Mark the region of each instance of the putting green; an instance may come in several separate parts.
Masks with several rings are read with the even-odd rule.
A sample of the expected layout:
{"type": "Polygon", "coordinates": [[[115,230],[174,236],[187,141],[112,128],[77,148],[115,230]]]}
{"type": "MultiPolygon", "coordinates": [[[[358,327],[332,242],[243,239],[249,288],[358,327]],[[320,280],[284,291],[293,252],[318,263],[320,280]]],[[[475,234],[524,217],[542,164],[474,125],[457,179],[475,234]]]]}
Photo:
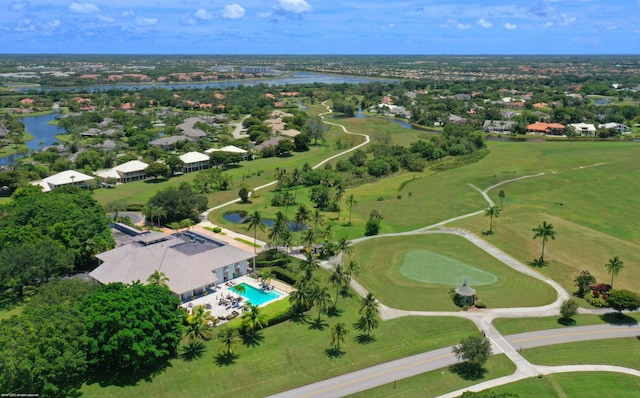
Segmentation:
{"type": "Polygon", "coordinates": [[[436,284],[461,285],[466,277],[470,286],[488,285],[499,281],[495,275],[459,261],[450,257],[444,256],[430,251],[422,250],[408,252],[400,269],[400,273],[408,278],[422,282],[436,284]]]}

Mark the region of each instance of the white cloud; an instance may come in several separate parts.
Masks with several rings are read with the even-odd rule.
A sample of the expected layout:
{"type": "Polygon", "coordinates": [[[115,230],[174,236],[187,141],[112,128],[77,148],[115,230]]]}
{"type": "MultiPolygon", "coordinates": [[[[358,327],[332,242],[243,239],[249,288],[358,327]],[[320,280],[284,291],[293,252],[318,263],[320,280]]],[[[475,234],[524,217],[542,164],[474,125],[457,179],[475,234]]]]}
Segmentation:
{"type": "Polygon", "coordinates": [[[45,23],[42,23],[40,27],[44,29],[52,29],[57,27],[61,25],[61,21],[57,19],[54,19],[50,21],[45,23]]]}
{"type": "Polygon", "coordinates": [[[310,11],[313,8],[304,0],[278,0],[274,7],[277,11],[298,14],[310,11]]]}
{"type": "Polygon", "coordinates": [[[199,9],[194,13],[194,17],[201,20],[208,20],[212,18],[213,17],[211,13],[205,9],[199,9]]]}
{"type": "Polygon", "coordinates": [[[226,5],[223,9],[221,13],[222,17],[226,19],[235,20],[243,18],[246,12],[245,8],[235,3],[233,4],[226,5]]]}
{"type": "Polygon", "coordinates": [[[442,27],[447,28],[453,28],[463,30],[471,29],[472,26],[469,24],[464,24],[454,19],[448,19],[446,24],[441,25],[442,27]]]}
{"type": "Polygon", "coordinates": [[[569,17],[565,14],[562,14],[561,17],[561,21],[558,23],[562,26],[569,26],[574,24],[576,20],[576,17],[569,17]]]}
{"type": "Polygon", "coordinates": [[[544,29],[545,28],[547,28],[553,26],[553,22],[550,21],[543,24],[544,29]]]}
{"type": "Polygon", "coordinates": [[[391,23],[383,26],[382,25],[382,29],[385,30],[391,30],[395,29],[395,24],[391,23]]]}
{"type": "Polygon", "coordinates": [[[108,15],[105,15],[99,14],[97,17],[99,20],[104,22],[111,23],[115,22],[115,19],[112,17],[108,15]]]}
{"type": "Polygon", "coordinates": [[[517,27],[517,25],[509,23],[510,22],[508,22],[504,24],[504,28],[508,30],[515,30],[517,27]]]}
{"type": "Polygon", "coordinates": [[[130,17],[135,16],[135,12],[130,10],[126,11],[125,11],[120,14],[120,17],[130,17]]]}
{"type": "Polygon", "coordinates": [[[258,15],[259,17],[264,18],[271,18],[273,14],[269,11],[270,12],[260,12],[258,15]]]}
{"type": "Polygon", "coordinates": [[[492,23],[488,21],[483,18],[480,18],[477,22],[478,25],[484,28],[490,28],[494,25],[492,23]]]}
{"type": "Polygon", "coordinates": [[[96,13],[100,12],[100,11],[99,7],[92,3],[81,3],[73,2],[69,7],[71,11],[78,13],[82,13],[87,14],[92,13],[96,13]]]}
{"type": "Polygon", "coordinates": [[[154,25],[158,22],[157,18],[137,17],[135,20],[135,24],[138,26],[149,26],[154,25]]]}
{"type": "Polygon", "coordinates": [[[29,7],[29,3],[25,1],[17,1],[19,2],[15,2],[11,3],[10,8],[11,10],[16,11],[20,11],[28,8],[29,7]]]}

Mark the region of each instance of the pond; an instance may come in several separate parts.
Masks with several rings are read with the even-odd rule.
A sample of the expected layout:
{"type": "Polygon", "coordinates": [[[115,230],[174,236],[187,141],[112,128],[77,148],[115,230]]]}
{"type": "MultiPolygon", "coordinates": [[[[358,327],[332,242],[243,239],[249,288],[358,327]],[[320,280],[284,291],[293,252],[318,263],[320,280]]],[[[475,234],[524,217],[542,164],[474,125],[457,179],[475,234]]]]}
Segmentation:
{"type": "MultiPolygon", "coordinates": [[[[246,212],[238,211],[236,212],[229,212],[224,214],[223,217],[226,221],[242,224],[246,223],[248,215],[246,212]]],[[[308,229],[308,227],[302,224],[291,221],[290,220],[288,228],[289,231],[294,232],[304,231],[308,229]]],[[[272,219],[264,219],[263,221],[266,226],[270,228],[272,227],[275,221],[272,219]]]]}
{"type": "MultiPolygon", "coordinates": [[[[45,146],[54,145],[57,141],[55,135],[64,134],[67,132],[64,128],[49,124],[50,121],[55,120],[58,115],[58,112],[44,115],[23,117],[19,119],[24,125],[27,132],[35,137],[25,143],[30,150],[38,150],[45,146]]],[[[0,157],[0,166],[2,166],[15,163],[18,158],[26,154],[17,154],[0,157]]]]}

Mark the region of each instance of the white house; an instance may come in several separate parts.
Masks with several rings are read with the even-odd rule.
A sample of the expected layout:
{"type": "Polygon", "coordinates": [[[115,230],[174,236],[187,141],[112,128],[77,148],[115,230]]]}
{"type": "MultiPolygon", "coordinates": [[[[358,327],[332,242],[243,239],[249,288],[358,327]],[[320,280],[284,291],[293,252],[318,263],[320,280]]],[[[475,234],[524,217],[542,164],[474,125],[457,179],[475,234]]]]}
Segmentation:
{"type": "Polygon", "coordinates": [[[117,182],[124,183],[146,179],[146,175],[145,171],[149,164],[136,160],[132,160],[117,166],[111,169],[101,170],[97,171],[95,174],[102,179],[110,178],[111,177],[116,178],[117,182]]]}
{"type": "Polygon", "coordinates": [[[570,126],[574,128],[577,134],[579,134],[585,136],[595,136],[596,130],[596,129],[595,125],[591,124],[583,123],[576,123],[574,124],[570,124],[570,126]]]}
{"type": "Polygon", "coordinates": [[[103,284],[118,282],[129,283],[137,281],[146,282],[149,276],[156,271],[162,272],[168,279],[169,289],[178,297],[183,300],[202,293],[208,288],[247,273],[248,262],[255,254],[191,231],[186,231],[171,236],[160,232],[141,232],[117,223],[113,227],[130,236],[130,242],[108,251],[95,255],[102,263],[88,275],[103,284]]]}
{"type": "Polygon", "coordinates": [[[180,160],[184,163],[183,168],[183,172],[189,172],[201,170],[211,167],[209,161],[210,159],[208,155],[197,152],[189,152],[179,156],[180,160]]]}
{"type": "Polygon", "coordinates": [[[44,192],[48,192],[65,185],[71,185],[83,187],[86,187],[86,183],[89,181],[95,180],[95,177],[91,176],[72,170],[67,170],[38,181],[31,182],[32,185],[38,185],[42,187],[44,192]]]}
{"type": "Polygon", "coordinates": [[[598,127],[600,129],[614,130],[622,134],[630,134],[631,132],[631,128],[623,124],[618,123],[614,122],[608,122],[610,123],[599,124],[598,127]]]}

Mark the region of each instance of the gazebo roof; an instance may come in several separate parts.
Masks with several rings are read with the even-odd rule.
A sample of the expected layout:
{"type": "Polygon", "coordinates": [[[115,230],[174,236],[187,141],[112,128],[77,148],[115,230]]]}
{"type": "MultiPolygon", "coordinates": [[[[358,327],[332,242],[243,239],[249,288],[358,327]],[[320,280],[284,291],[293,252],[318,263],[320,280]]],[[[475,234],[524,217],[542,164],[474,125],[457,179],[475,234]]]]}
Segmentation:
{"type": "Polygon", "coordinates": [[[456,294],[461,295],[459,296],[469,297],[474,296],[476,293],[475,289],[471,288],[468,284],[466,277],[462,286],[456,288],[455,290],[456,294]]]}

